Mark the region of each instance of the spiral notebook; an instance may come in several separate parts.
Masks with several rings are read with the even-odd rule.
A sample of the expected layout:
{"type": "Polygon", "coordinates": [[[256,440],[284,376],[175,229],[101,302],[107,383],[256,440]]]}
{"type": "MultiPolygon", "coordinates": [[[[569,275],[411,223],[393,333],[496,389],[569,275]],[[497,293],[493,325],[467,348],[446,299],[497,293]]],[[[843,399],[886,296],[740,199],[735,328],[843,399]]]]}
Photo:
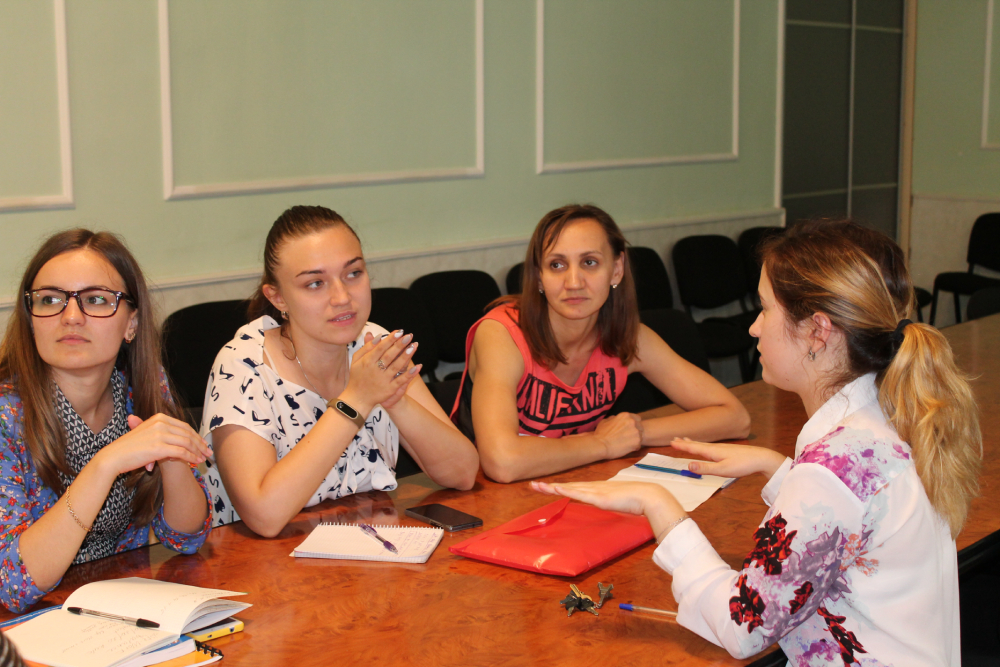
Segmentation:
{"type": "Polygon", "coordinates": [[[317,526],[305,541],[298,546],[290,555],[296,557],[395,562],[416,563],[426,563],[442,539],[444,530],[433,527],[395,526],[373,525],[380,536],[394,545],[399,553],[394,554],[388,550],[376,539],[368,535],[356,524],[323,523],[317,526]]]}

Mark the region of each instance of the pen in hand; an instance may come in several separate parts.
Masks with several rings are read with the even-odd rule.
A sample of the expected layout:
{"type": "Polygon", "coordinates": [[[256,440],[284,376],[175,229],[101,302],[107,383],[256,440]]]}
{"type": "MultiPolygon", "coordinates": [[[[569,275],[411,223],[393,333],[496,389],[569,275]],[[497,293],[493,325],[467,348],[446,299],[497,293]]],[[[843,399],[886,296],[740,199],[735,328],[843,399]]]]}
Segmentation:
{"type": "Polygon", "coordinates": [[[78,615],[91,616],[126,623],[141,628],[155,629],[160,627],[159,623],[145,619],[128,617],[75,607],[68,607],[67,611],[73,614],[78,615]]]}
{"type": "Polygon", "coordinates": [[[363,523],[359,523],[359,528],[368,535],[377,540],[389,551],[395,554],[398,554],[396,547],[391,543],[380,536],[371,525],[363,523]]]}

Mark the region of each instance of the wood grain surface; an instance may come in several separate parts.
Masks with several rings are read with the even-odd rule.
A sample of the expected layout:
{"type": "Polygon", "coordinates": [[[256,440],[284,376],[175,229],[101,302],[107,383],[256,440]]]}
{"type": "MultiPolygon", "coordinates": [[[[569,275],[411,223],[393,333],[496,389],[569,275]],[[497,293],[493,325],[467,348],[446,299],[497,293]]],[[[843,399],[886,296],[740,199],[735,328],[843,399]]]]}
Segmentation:
{"type": "MultiPolygon", "coordinates": [[[[86,583],[113,577],[136,576],[247,592],[253,607],[241,614],[246,631],[212,642],[225,653],[225,665],[327,665],[344,661],[348,664],[439,665],[742,665],[753,661],[735,661],[726,652],[666,619],[618,610],[618,601],[676,610],[668,575],[652,563],[652,542],[582,576],[569,578],[540,575],[465,559],[448,553],[449,546],[554,500],[531,491],[526,481],[503,486],[480,476],[471,493],[440,489],[422,474],[403,479],[392,493],[370,492],[324,503],[301,513],[274,539],[259,538],[240,523],[214,530],[197,556],[181,556],[157,545],[71,568],[58,588],[36,607],[62,603],[73,590],[86,583]],[[406,507],[437,501],[484,519],[483,528],[448,534],[426,565],[295,559],[288,554],[322,521],[423,525],[405,516],[406,507]],[[579,612],[568,618],[559,603],[573,582],[596,599],[598,582],[614,583],[614,599],[595,616],[579,612]]],[[[974,376],[986,445],[982,495],[974,502],[968,525],[958,540],[960,549],[1000,529],[1000,460],[996,448],[1000,435],[1000,315],[945,329],[961,367],[974,376]]],[[[751,537],[767,509],[759,496],[764,480],[757,476],[739,480],[691,513],[724,560],[738,568],[752,545],[751,537]]],[[[806,416],[798,397],[756,381],[733,389],[753,417],[750,443],[790,454],[806,416]]],[[[545,478],[558,481],[606,479],[640,459],[640,455],[579,468],[545,478]]],[[[653,412],[661,415],[676,408],[668,407],[653,412]]],[[[601,538],[582,534],[580,540],[601,538]]]]}

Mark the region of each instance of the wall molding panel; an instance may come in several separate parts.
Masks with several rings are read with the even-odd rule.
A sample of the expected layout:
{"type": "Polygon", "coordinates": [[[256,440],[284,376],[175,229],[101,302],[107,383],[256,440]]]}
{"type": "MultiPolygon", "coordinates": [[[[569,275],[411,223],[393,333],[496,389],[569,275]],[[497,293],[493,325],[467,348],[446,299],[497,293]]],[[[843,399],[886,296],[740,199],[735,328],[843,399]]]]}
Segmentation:
{"type": "Polygon", "coordinates": [[[65,0],[53,0],[55,53],[59,134],[60,177],[61,189],[60,194],[0,198],[0,211],[44,210],[74,208],[71,130],[69,98],[67,41],[65,9],[65,0]]]}
{"type": "Polygon", "coordinates": [[[988,0],[987,7],[985,47],[985,57],[983,91],[983,102],[981,136],[981,148],[987,150],[1000,150],[1000,142],[989,142],[989,125],[991,88],[992,62],[994,42],[993,26],[996,16],[995,0],[988,0]]]}
{"type": "Polygon", "coordinates": [[[470,166],[331,174],[311,176],[200,184],[176,184],[175,177],[171,84],[169,0],[158,0],[159,59],[160,79],[163,192],[165,200],[174,200],[232,195],[238,195],[362,185],[416,182],[452,179],[479,178],[485,176],[485,94],[484,71],[484,0],[473,0],[475,11],[474,27],[475,37],[475,164],[470,166]]]}
{"type": "MultiPolygon", "coordinates": [[[[535,91],[536,111],[535,116],[536,174],[561,173],[622,168],[734,161],[739,158],[739,107],[740,53],[740,22],[741,0],[733,0],[731,111],[731,148],[728,152],[716,153],[700,153],[647,157],[558,162],[547,162],[545,154],[545,0],[536,0],[535,91]]],[[[783,65],[783,52],[779,52],[779,71],[783,65]]],[[[778,17],[783,23],[783,12],[778,17]]],[[[778,0],[783,9],[784,0],[778,0]]]]}

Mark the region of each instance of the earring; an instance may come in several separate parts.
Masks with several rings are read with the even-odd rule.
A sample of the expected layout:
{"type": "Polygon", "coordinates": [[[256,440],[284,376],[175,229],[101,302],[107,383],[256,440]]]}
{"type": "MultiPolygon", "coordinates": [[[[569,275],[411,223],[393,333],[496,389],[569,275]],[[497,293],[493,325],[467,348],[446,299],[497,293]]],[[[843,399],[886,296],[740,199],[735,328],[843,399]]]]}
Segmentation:
{"type": "Polygon", "coordinates": [[[613,284],[611,285],[612,289],[616,289],[618,285],[617,284],[613,284]]]}
{"type": "Polygon", "coordinates": [[[544,290],[540,288],[539,289],[539,294],[544,294],[544,290]]]}
{"type": "Polygon", "coordinates": [[[281,311],[281,313],[280,314],[282,319],[286,320],[288,319],[286,311],[281,311]]]}
{"type": "Polygon", "coordinates": [[[127,334],[126,333],[125,340],[127,343],[131,343],[134,339],[136,334],[134,333],[136,332],[131,332],[127,334]]]}
{"type": "Polygon", "coordinates": [[[815,361],[816,357],[816,352],[811,349],[808,352],[809,360],[811,361],[815,361]]]}

